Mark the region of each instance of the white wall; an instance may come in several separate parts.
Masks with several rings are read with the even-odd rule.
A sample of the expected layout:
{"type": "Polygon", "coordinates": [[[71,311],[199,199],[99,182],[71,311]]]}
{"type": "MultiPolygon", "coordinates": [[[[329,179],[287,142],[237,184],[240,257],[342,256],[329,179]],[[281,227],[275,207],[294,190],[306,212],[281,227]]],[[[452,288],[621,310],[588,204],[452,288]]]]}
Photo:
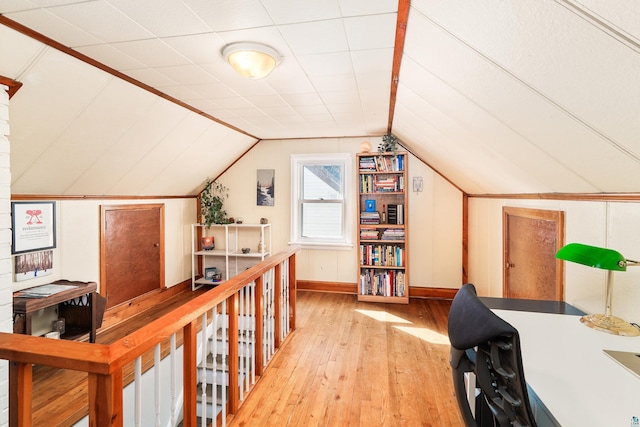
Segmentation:
{"type": "Polygon", "coordinates": [[[96,281],[100,287],[100,205],[138,204],[165,204],[165,285],[170,287],[190,278],[190,224],[196,222],[196,202],[194,198],[184,199],[114,200],[64,200],[56,202],[57,215],[56,220],[57,242],[54,252],[54,267],[52,275],[40,277],[25,281],[13,283],[13,291],[61,279],[85,281],[96,281]]]}
{"type": "MultiPolygon", "coordinates": [[[[261,217],[267,217],[272,224],[273,250],[277,252],[286,248],[290,238],[291,196],[291,155],[309,153],[352,153],[355,166],[355,153],[359,152],[361,142],[368,141],[375,152],[380,142],[380,137],[367,138],[339,138],[262,141],[223,175],[219,180],[230,189],[230,198],[225,204],[229,216],[242,218],[247,223],[258,222],[261,217]],[[256,169],[275,169],[275,203],[273,207],[256,206],[256,169]]],[[[422,176],[424,184],[423,192],[409,192],[409,221],[410,230],[409,255],[410,286],[427,287],[458,288],[461,284],[462,268],[461,230],[462,218],[462,197],[461,193],[410,154],[408,167],[409,189],[412,176],[422,176]]],[[[300,280],[353,283],[358,281],[356,234],[355,226],[352,235],[354,246],[351,250],[302,250],[297,260],[297,275],[300,280]]],[[[358,221],[354,211],[353,225],[358,221]]],[[[358,198],[354,192],[353,203],[358,198]]]]}
{"type": "MultiPolygon", "coordinates": [[[[502,207],[506,206],[565,211],[565,243],[576,242],[615,249],[629,259],[640,260],[640,245],[638,241],[640,234],[640,203],[619,202],[541,200],[507,200],[471,198],[469,204],[469,281],[477,285],[479,295],[501,297],[502,293],[502,207]]],[[[567,262],[565,266],[565,301],[589,313],[604,312],[604,287],[606,276],[605,271],[567,262]]],[[[640,267],[630,267],[627,271],[614,273],[613,313],[628,321],[640,324],[640,311],[638,307],[640,300],[640,267]]]]}

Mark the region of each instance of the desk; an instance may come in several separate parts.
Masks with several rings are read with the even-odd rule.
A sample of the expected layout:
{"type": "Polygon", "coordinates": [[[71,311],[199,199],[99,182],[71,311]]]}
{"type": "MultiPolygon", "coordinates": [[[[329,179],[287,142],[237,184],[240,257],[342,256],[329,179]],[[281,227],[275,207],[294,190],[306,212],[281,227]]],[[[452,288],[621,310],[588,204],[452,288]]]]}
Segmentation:
{"type": "Polygon", "coordinates": [[[53,306],[59,306],[59,317],[65,318],[65,326],[66,332],[63,338],[74,338],[79,335],[89,333],[90,342],[95,342],[96,330],[101,325],[104,307],[100,310],[100,301],[96,292],[97,286],[95,282],[84,282],[60,280],[51,283],[69,286],[69,288],[45,297],[33,298],[21,297],[19,292],[14,293],[13,301],[14,323],[14,333],[31,334],[32,330],[31,318],[33,313],[45,308],[53,306]]]}
{"type": "Polygon", "coordinates": [[[525,378],[528,385],[545,407],[563,427],[588,427],[630,426],[633,415],[640,418],[640,379],[603,353],[604,349],[640,352],[640,337],[622,337],[593,330],[580,323],[578,316],[559,314],[493,309],[496,314],[508,322],[519,331],[525,378]]]}

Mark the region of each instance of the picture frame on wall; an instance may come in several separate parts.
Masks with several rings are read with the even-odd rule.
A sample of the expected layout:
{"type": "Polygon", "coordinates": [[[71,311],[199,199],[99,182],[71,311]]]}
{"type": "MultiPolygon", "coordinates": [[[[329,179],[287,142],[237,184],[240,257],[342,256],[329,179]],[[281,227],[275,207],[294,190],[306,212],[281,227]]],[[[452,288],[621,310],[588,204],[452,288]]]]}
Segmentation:
{"type": "Polygon", "coordinates": [[[12,241],[12,254],[17,254],[56,248],[56,210],[54,201],[38,202],[29,201],[27,202],[11,202],[11,214],[13,238],[12,241]]]}

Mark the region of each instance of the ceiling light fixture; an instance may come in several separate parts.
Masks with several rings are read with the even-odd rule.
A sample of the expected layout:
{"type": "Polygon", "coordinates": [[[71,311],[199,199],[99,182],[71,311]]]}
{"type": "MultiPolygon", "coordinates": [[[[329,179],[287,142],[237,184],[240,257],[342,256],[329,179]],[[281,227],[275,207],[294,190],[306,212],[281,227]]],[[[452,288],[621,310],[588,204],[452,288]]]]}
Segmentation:
{"type": "Polygon", "coordinates": [[[260,79],[265,77],[277,66],[280,61],[280,56],[275,49],[259,43],[247,42],[231,43],[225,47],[222,52],[223,56],[227,61],[235,70],[239,75],[252,79],[260,79]]]}

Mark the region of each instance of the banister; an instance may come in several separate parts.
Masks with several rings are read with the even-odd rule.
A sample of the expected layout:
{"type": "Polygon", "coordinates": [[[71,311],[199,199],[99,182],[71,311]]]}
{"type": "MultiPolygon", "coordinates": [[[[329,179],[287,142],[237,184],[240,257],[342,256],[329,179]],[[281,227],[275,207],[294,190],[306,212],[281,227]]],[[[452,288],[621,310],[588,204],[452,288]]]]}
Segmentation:
{"type": "MultiPolygon", "coordinates": [[[[262,288],[263,274],[275,268],[279,272],[284,261],[289,260],[288,270],[292,296],[290,304],[295,304],[295,254],[300,251],[300,247],[294,246],[274,255],[235,276],[224,283],[198,296],[179,307],[124,337],[108,345],[93,343],[50,339],[19,334],[0,333],[0,359],[10,360],[14,368],[9,372],[19,376],[18,381],[31,381],[30,369],[21,369],[31,364],[36,364],[89,373],[88,382],[90,424],[99,425],[110,418],[110,425],[122,425],[122,400],[123,368],[128,364],[177,333],[183,332],[183,348],[185,360],[194,361],[196,356],[198,322],[202,315],[225,300],[229,302],[229,326],[232,331],[231,342],[238,342],[237,293],[250,283],[256,283],[256,288],[262,288]]],[[[195,413],[194,403],[196,378],[195,365],[185,363],[183,369],[185,389],[184,425],[190,425],[195,413]]],[[[11,413],[23,418],[30,405],[13,407],[11,413]]],[[[19,390],[26,390],[25,395],[17,396],[18,402],[30,399],[31,386],[26,387],[22,383],[19,390]]],[[[233,392],[230,408],[235,412],[238,407],[237,387],[233,392]]],[[[295,323],[295,306],[291,310],[291,331],[295,323]]],[[[31,425],[30,421],[14,421],[10,425],[31,425]]],[[[262,364],[255,364],[256,373],[262,373],[262,364]]],[[[261,327],[256,323],[256,334],[261,327]]],[[[231,363],[237,367],[237,360],[231,363]]],[[[256,336],[257,344],[261,338],[256,336]]]]}

